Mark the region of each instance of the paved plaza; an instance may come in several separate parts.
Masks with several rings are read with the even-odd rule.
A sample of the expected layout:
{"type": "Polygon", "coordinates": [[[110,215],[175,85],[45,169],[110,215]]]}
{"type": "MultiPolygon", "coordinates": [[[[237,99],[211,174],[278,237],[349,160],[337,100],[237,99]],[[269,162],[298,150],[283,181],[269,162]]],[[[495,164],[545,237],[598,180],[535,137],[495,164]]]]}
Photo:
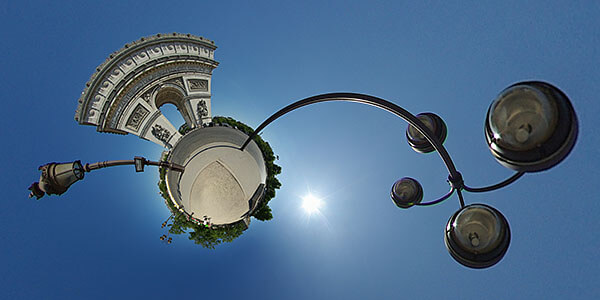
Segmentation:
{"type": "Polygon", "coordinates": [[[182,137],[170,153],[168,161],[185,166],[185,172],[168,171],[166,177],[169,194],[178,206],[183,206],[184,210],[198,219],[209,218],[211,223],[216,225],[233,223],[241,220],[248,214],[256,203],[256,199],[252,199],[258,189],[263,188],[266,181],[266,171],[262,153],[254,141],[243,151],[238,150],[248,136],[238,130],[227,127],[207,127],[194,130],[182,137]]]}

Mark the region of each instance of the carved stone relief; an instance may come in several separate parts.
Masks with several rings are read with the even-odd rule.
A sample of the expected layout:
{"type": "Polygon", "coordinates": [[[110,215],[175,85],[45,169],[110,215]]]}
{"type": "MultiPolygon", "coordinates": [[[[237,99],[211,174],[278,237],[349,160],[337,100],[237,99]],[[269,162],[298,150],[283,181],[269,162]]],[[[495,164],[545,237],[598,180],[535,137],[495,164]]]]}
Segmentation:
{"type": "Polygon", "coordinates": [[[202,79],[189,79],[188,82],[189,88],[190,86],[190,91],[194,91],[194,92],[198,91],[203,92],[207,92],[208,90],[208,80],[202,79]]]}
{"type": "Polygon", "coordinates": [[[158,86],[155,86],[153,87],[144,93],[143,93],[141,97],[146,103],[150,104],[151,102],[153,93],[158,89],[158,86]]]}
{"type": "Polygon", "coordinates": [[[173,84],[185,90],[185,89],[184,85],[183,80],[181,77],[177,77],[179,78],[176,78],[165,81],[165,83],[173,84]]]}
{"type": "Polygon", "coordinates": [[[159,34],[150,37],[146,37],[132,43],[126,44],[124,48],[110,55],[108,59],[97,67],[95,72],[87,83],[79,103],[75,118],[80,124],[97,125],[100,132],[112,127],[101,124],[105,117],[101,117],[100,114],[105,115],[104,111],[100,112],[107,102],[112,104],[119,91],[124,86],[117,86],[139,76],[136,75],[151,70],[169,61],[188,62],[193,61],[206,66],[208,70],[202,73],[210,74],[213,69],[218,66],[218,62],[214,61],[214,42],[196,36],[180,34],[164,35],[159,34]],[[101,98],[95,96],[103,96],[101,98]]]}
{"type": "Polygon", "coordinates": [[[126,127],[132,130],[137,131],[138,131],[145,118],[146,118],[150,111],[143,106],[144,105],[138,104],[132,113],[129,117],[126,123],[126,127]]]}
{"type": "Polygon", "coordinates": [[[201,119],[208,116],[209,115],[208,112],[207,104],[205,100],[200,100],[197,105],[197,109],[198,119],[201,119]]]}
{"type": "Polygon", "coordinates": [[[204,65],[189,63],[174,63],[166,65],[157,68],[144,74],[143,77],[123,91],[120,98],[113,101],[110,111],[106,119],[106,127],[114,129],[117,124],[118,117],[114,117],[121,115],[124,110],[138,92],[154,81],[167,76],[184,73],[200,73],[204,71],[210,71],[210,69],[204,65]]]}
{"type": "Polygon", "coordinates": [[[168,130],[164,128],[160,125],[157,124],[153,126],[151,132],[154,137],[163,142],[166,144],[167,144],[171,134],[168,130]]]}
{"type": "Polygon", "coordinates": [[[141,97],[145,102],[149,104],[150,103],[151,95],[151,91],[147,91],[149,92],[144,93],[141,97]]]}

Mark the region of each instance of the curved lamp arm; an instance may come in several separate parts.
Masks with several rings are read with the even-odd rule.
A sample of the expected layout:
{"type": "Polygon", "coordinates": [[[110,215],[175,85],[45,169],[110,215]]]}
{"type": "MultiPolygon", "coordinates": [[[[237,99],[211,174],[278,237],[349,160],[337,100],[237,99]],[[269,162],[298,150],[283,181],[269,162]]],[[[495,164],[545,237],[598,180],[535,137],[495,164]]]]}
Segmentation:
{"type": "Polygon", "coordinates": [[[526,173],[524,172],[518,172],[513,175],[505,180],[499,183],[489,186],[478,188],[474,188],[463,185],[464,190],[468,191],[469,192],[486,192],[495,190],[506,186],[514,182],[520,178],[526,173]]]}
{"type": "Polygon", "coordinates": [[[256,129],[246,140],[239,150],[243,151],[250,141],[268,125],[280,117],[292,111],[305,106],[322,102],[337,101],[343,101],[363,103],[377,107],[392,113],[403,119],[419,131],[435,149],[442,159],[449,173],[449,178],[461,178],[450,156],[442,144],[424,124],[412,114],[401,107],[395,104],[380,98],[368,95],[355,93],[329,93],[314,96],[303,99],[293,103],[281,109],[267,119],[261,124],[256,129]]]}
{"type": "Polygon", "coordinates": [[[455,189],[454,187],[451,187],[450,191],[438,199],[429,202],[421,203],[417,203],[414,205],[419,206],[429,206],[437,204],[449,198],[454,193],[455,189]]]}

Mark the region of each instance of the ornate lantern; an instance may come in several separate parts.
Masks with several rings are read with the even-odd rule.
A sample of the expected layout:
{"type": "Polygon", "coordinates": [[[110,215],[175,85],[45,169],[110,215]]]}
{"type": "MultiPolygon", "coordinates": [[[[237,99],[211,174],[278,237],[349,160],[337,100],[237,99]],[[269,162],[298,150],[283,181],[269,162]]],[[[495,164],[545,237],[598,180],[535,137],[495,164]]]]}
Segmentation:
{"type": "MultiPolygon", "coordinates": [[[[440,117],[435,114],[427,112],[418,114],[416,116],[434,135],[442,144],[445,140],[447,133],[447,128],[444,122],[440,117]]],[[[431,152],[435,150],[433,146],[428,142],[424,135],[411,125],[410,124],[406,131],[407,140],[410,146],[416,151],[420,153],[427,153],[431,152]]]]}
{"type": "Polygon", "coordinates": [[[38,168],[42,173],[40,176],[39,182],[35,182],[28,188],[31,192],[29,196],[30,198],[34,196],[39,199],[46,194],[50,195],[53,194],[60,195],[67,191],[68,188],[74,183],[84,178],[84,169],[80,161],[78,159],[77,161],[65,163],[49,163],[38,168]]]}
{"type": "Polygon", "coordinates": [[[552,85],[544,82],[533,81],[517,83],[502,91],[489,108],[485,125],[486,140],[493,155],[498,162],[508,168],[524,172],[535,172],[548,169],[559,163],[569,154],[575,143],[578,131],[577,119],[571,102],[564,93],[552,85]]]}
{"type": "Polygon", "coordinates": [[[416,204],[421,203],[423,196],[423,191],[422,187],[416,179],[405,177],[395,182],[392,188],[391,197],[394,202],[398,207],[403,208],[409,208],[416,204]]]}
{"type": "Polygon", "coordinates": [[[510,231],[508,223],[504,216],[497,210],[485,204],[473,204],[464,207],[457,211],[449,220],[446,227],[444,239],[447,248],[453,258],[460,263],[471,268],[487,268],[497,263],[504,255],[509,247],[510,239],[510,231]]]}

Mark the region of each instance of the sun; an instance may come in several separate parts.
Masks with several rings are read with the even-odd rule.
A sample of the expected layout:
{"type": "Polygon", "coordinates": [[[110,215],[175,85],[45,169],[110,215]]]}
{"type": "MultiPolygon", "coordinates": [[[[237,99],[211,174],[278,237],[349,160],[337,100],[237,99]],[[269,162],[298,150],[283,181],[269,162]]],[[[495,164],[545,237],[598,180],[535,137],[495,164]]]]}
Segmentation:
{"type": "Polygon", "coordinates": [[[307,213],[311,214],[319,212],[319,210],[322,204],[322,201],[318,198],[311,194],[307,195],[308,196],[303,197],[303,202],[302,206],[307,213]]]}

